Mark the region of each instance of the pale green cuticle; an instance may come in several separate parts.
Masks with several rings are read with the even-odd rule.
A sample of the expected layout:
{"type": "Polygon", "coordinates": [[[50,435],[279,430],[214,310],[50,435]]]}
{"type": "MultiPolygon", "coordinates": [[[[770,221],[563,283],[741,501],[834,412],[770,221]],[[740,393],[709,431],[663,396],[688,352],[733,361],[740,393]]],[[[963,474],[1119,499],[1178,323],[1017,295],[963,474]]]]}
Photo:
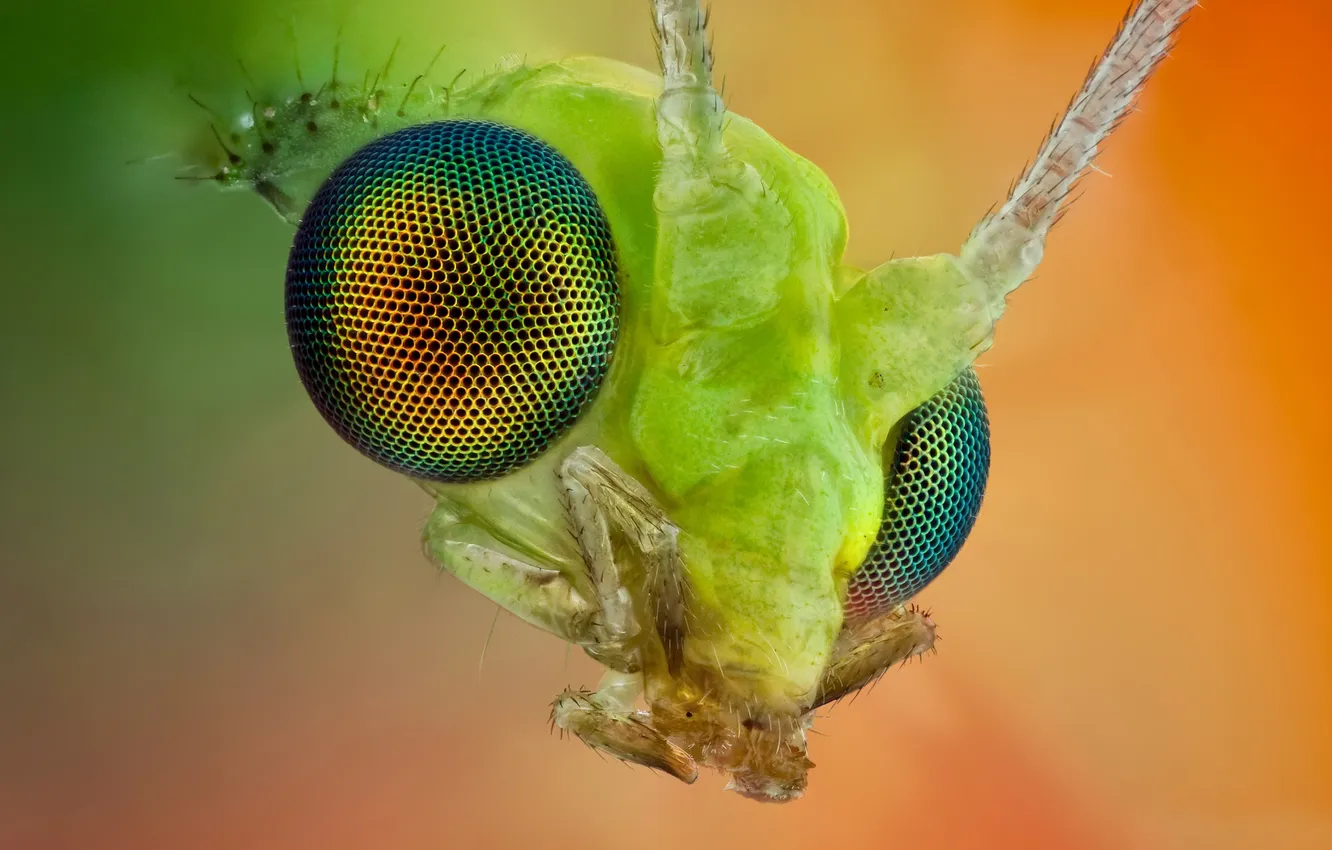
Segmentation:
{"type": "Polygon", "coordinates": [[[584,171],[605,205],[632,281],[626,292],[639,309],[628,306],[617,366],[596,404],[606,427],[564,441],[599,445],[650,485],[682,530],[685,561],[707,628],[686,645],[686,656],[701,666],[752,672],[751,690],[775,705],[797,700],[816,684],[841,625],[841,593],[875,537],[883,510],[882,448],[889,426],[951,381],[972,359],[962,338],[972,328],[960,318],[970,292],[948,260],[893,265],[868,277],[835,303],[847,228],[842,207],[827,177],[746,119],[730,116],[725,142],[736,164],[727,203],[691,208],[687,185],[679,208],[652,185],[656,159],[653,101],[660,85],[649,74],[602,60],[583,60],[530,77],[487,113],[526,128],[563,150],[584,171]],[[896,364],[890,393],[862,386],[864,367],[899,347],[922,355],[896,364]],[[635,246],[624,244],[623,233],[640,230],[650,203],[658,229],[635,246]],[[605,180],[608,168],[639,175],[630,186],[605,180]],[[571,130],[596,112],[588,138],[571,130]],[[884,285],[902,277],[903,294],[884,285]]]}
{"type": "MultiPolygon", "coordinates": [[[[254,110],[256,125],[229,134],[237,146],[209,176],[222,186],[252,188],[292,223],[319,180],[364,144],[405,126],[449,118],[492,120],[524,130],[562,152],[590,183],[609,221],[618,255],[620,338],[608,373],[572,426],[532,462],[499,478],[467,484],[420,483],[436,501],[422,541],[435,563],[515,615],[583,648],[608,670],[597,692],[568,689],[552,703],[551,722],[605,752],[694,782],[701,766],[723,769],[741,795],[787,801],[803,793],[809,767],[805,735],[815,709],[858,690],[892,666],[933,649],[936,628],[925,611],[900,607],[920,585],[867,601],[863,591],[902,564],[893,540],[917,547],[910,517],[940,512],[931,500],[898,486],[948,476],[925,468],[923,440],[956,459],[947,435],[921,424],[962,374],[970,385],[973,492],[952,518],[970,527],[984,482],[989,430],[970,364],[987,348],[1008,294],[1029,277],[1070,194],[1167,52],[1195,0],[1135,0],[1120,30],[1007,198],[975,227],[958,254],[894,261],[865,272],[842,264],[848,227],[836,193],[825,174],[725,107],[713,83],[707,15],[699,0],[652,0],[659,75],[600,58],[508,66],[473,82],[436,89],[337,86],[254,110]]],[[[956,537],[929,541],[927,557],[967,534],[955,523],[956,537]]]]}
{"type": "MultiPolygon", "coordinates": [[[[728,203],[692,209],[690,186],[655,186],[660,159],[654,110],[661,79],[636,68],[597,58],[505,70],[452,93],[448,103],[423,104],[392,127],[330,126],[332,142],[291,153],[291,169],[320,176],[362,145],[398,125],[450,117],[489,118],[529,131],[569,157],[596,191],[615,235],[622,273],[622,329],[611,373],[577,425],[538,460],[501,480],[467,485],[433,485],[454,540],[464,538],[564,572],[580,587],[586,583],[551,479],[561,459],[576,445],[596,445],[650,488],[679,527],[698,628],[686,644],[686,659],[750,678],[749,691],[775,705],[796,703],[815,688],[842,622],[840,595],[876,536],[883,507],[882,446],[894,422],[949,383],[972,359],[972,289],[950,257],[894,262],[866,275],[840,264],[848,230],[839,198],[823,173],[743,118],[730,115],[724,140],[734,162],[728,203]],[[665,240],[658,230],[665,219],[673,226],[665,240]],[[455,520],[476,529],[461,533],[455,520]]],[[[269,167],[284,171],[281,153],[269,167]]]]}

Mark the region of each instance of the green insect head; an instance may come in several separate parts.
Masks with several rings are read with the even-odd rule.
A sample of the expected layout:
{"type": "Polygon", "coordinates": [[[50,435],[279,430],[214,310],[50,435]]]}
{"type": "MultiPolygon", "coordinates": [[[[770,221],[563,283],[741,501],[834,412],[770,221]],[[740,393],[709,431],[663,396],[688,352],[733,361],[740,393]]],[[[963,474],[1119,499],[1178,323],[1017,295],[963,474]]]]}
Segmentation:
{"type": "Polygon", "coordinates": [[[551,720],[597,749],[692,782],[702,766],[725,771],[734,790],[758,800],[792,800],[807,788],[806,734],[818,707],[859,689],[891,666],[934,649],[935,622],[910,601],[954,559],[973,526],[985,489],[990,457],[988,415],[972,363],[988,347],[1007,295],[1031,275],[1061,204],[1161,58],[1192,0],[1142,0],[1008,201],[979,224],[959,254],[892,261],[866,273],[842,263],[848,227],[834,187],[817,168],[723,105],[713,86],[706,18],[691,0],[654,0],[658,74],[599,58],[512,65],[447,88],[330,82],[276,104],[257,104],[223,136],[218,184],[253,189],[296,229],[286,275],[286,324],[298,373],[320,414],[356,450],[417,482],[436,501],[423,540],[433,562],[524,620],[582,648],[608,669],[598,688],[560,693],[551,720]]]}

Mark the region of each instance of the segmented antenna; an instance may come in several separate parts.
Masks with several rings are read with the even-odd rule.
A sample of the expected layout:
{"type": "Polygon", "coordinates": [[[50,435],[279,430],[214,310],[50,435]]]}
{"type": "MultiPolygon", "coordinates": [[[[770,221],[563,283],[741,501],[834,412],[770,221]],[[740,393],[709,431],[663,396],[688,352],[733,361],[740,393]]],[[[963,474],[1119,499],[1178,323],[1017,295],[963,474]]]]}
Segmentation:
{"type": "Polygon", "coordinates": [[[1035,161],[1015,185],[1006,204],[979,222],[962,250],[962,263],[968,273],[994,290],[996,312],[1002,309],[1004,297],[1028,278],[1042,258],[1045,238],[1074,186],[1092,166],[1101,142],[1115,129],[1133,107],[1149,76],[1167,55],[1176,31],[1198,0],[1141,0],[1126,16],[1112,44],[1090,72],[1085,83],[1047,139],[1035,161]]]}
{"type": "Polygon", "coordinates": [[[709,15],[701,9],[698,0],[653,0],[653,18],[659,62],[665,87],[657,106],[658,135],[666,161],[705,169],[723,155],[722,128],[725,111],[724,104],[712,85],[713,57],[707,34],[709,15]]]}

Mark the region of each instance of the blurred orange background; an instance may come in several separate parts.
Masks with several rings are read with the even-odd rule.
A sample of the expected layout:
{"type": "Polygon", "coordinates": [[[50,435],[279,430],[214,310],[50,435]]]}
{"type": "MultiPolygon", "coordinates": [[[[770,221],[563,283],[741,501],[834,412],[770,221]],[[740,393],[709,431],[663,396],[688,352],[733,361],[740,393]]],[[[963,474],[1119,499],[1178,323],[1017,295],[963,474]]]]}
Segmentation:
{"type": "MultiPolygon", "coordinates": [[[[239,88],[233,57],[245,56],[257,76],[290,74],[284,21],[295,16],[308,77],[325,72],[333,31],[348,19],[346,67],[362,68],[403,34],[402,69],[450,41],[441,79],[509,53],[594,53],[651,65],[647,3],[610,0],[385,3],[372,8],[250,3],[217,8],[149,0],[140,7],[12,10],[4,75],[13,90],[1,153],[11,172],[0,207],[7,328],[0,346],[0,848],[644,848],[685,847],[1159,848],[1163,850],[1325,850],[1332,847],[1332,391],[1324,367],[1332,276],[1317,252],[1329,233],[1332,7],[1322,0],[1216,3],[1195,14],[1132,118],[1112,140],[1077,206],[1054,233],[1039,277],[1015,295],[982,371],[995,436],[987,504],[962,557],[923,595],[944,635],[939,656],[898,671],[818,722],[810,793],[788,807],[761,806],[722,792],[715,774],[688,788],[642,769],[628,769],[549,733],[545,706],[562,686],[596,682],[592,663],[503,613],[479,664],[496,607],[430,568],[417,549],[427,497],[339,443],[304,397],[286,355],[280,278],[290,234],[256,198],[171,182],[171,168],[121,166],[195,122],[178,84],[239,88]]],[[[852,224],[851,262],[957,249],[976,220],[1004,192],[1113,32],[1128,0],[715,0],[713,30],[731,107],[825,169],[840,189],[852,224]]]]}

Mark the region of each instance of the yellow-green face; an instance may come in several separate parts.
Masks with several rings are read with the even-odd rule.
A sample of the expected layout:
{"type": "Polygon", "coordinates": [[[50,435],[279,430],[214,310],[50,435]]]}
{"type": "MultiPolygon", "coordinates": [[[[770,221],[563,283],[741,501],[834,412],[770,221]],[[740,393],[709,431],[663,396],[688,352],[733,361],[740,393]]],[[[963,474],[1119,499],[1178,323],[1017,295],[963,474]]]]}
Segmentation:
{"type": "Polygon", "coordinates": [[[215,180],[254,189],[289,221],[300,221],[287,273],[287,320],[298,371],[318,409],[346,440],[375,461],[415,479],[437,502],[424,529],[425,552],[441,567],[520,617],[582,647],[608,669],[597,692],[567,690],[552,703],[551,722],[604,752],[693,781],[702,765],[727,771],[737,792],[761,800],[793,800],[806,788],[806,731],[817,707],[861,688],[895,664],[933,649],[936,627],[926,611],[903,605],[950,564],[971,530],[984,493],[989,461],[989,421],[972,362],[989,347],[1008,294],[1032,275],[1063,202],[1163,56],[1194,0],[1140,0],[1007,201],[982,220],[958,253],[890,261],[866,273],[843,265],[846,217],[826,176],[751,123],[728,112],[712,83],[707,17],[697,0],[653,0],[660,77],[596,58],[514,66],[435,94],[407,86],[391,113],[378,80],[360,88],[336,81],[277,106],[255,106],[215,180]],[[303,215],[290,178],[302,172],[326,178],[303,215]]]}
{"type": "Polygon", "coordinates": [[[940,395],[933,416],[905,417],[969,363],[918,366],[901,357],[887,383],[859,366],[947,325],[956,311],[911,293],[956,290],[953,266],[887,266],[868,275],[841,266],[847,223],[825,175],[741,117],[730,117],[725,142],[743,168],[736,176],[735,211],[700,220],[682,244],[661,244],[657,216],[672,200],[653,193],[660,161],[653,107],[661,81],[643,71],[603,60],[571,60],[497,73],[395,119],[373,128],[347,106],[289,104],[296,125],[329,128],[326,146],[301,149],[300,161],[332,172],[309,205],[295,238],[287,275],[287,320],[298,371],[318,409],[347,441],[377,462],[417,479],[441,482],[432,491],[472,528],[462,536],[570,575],[583,570],[553,477],[560,461],[578,446],[596,446],[641,482],[679,528],[693,627],[682,653],[699,689],[723,687],[782,711],[795,711],[815,688],[845,617],[867,617],[902,605],[947,565],[969,531],[982,495],[989,454],[984,408],[972,374],[962,394],[940,395]],[[871,309],[839,297],[839,288],[863,278],[862,290],[891,292],[871,309]],[[915,458],[934,464],[921,476],[915,458]]]}

